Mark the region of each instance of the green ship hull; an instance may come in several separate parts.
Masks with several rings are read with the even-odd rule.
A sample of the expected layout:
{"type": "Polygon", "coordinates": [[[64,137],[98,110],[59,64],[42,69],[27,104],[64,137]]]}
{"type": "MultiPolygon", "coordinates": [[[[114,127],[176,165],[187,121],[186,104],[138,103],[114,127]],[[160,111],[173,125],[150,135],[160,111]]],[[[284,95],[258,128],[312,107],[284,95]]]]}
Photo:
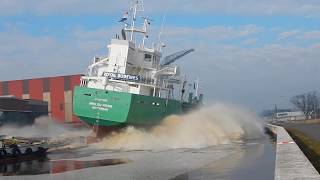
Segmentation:
{"type": "Polygon", "coordinates": [[[156,97],[112,91],[95,89],[84,87],[75,87],[74,93],[73,106],[74,114],[87,124],[94,126],[99,126],[110,127],[131,125],[136,126],[152,126],[159,123],[164,117],[174,114],[180,114],[182,111],[182,103],[179,101],[156,97]]]}

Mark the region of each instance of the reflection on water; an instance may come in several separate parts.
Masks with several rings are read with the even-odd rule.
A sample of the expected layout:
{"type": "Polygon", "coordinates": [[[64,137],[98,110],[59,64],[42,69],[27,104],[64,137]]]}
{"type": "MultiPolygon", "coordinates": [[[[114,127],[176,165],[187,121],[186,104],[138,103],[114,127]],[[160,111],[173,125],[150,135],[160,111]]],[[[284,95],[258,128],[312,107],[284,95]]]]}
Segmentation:
{"type": "Polygon", "coordinates": [[[44,158],[44,159],[37,160],[18,163],[6,165],[0,165],[0,175],[5,176],[29,175],[46,174],[55,174],[70,171],[88,168],[94,167],[105,166],[115,165],[122,164],[130,162],[128,159],[112,159],[92,160],[88,161],[72,160],[49,160],[48,158],[44,158]]]}
{"type": "Polygon", "coordinates": [[[127,159],[103,159],[101,160],[86,161],[68,160],[63,160],[51,161],[50,164],[50,173],[53,174],[60,173],[68,171],[76,170],[81,169],[93,167],[106,166],[122,164],[127,163],[130,161],[127,159]]]}
{"type": "Polygon", "coordinates": [[[274,140],[271,136],[270,138],[260,139],[256,141],[255,140],[248,142],[241,148],[235,151],[238,151],[227,158],[219,160],[201,168],[190,171],[172,178],[172,180],[180,180],[203,179],[237,179],[242,180],[253,179],[257,179],[258,175],[260,180],[268,180],[274,178],[275,160],[275,151],[274,140]]]}
{"type": "Polygon", "coordinates": [[[46,158],[31,161],[21,162],[12,164],[4,165],[0,165],[0,175],[5,176],[24,175],[26,175],[41,174],[49,172],[48,169],[50,169],[49,166],[49,160],[45,157],[46,158]]]}
{"type": "MultiPolygon", "coordinates": [[[[56,174],[55,177],[61,177],[61,179],[88,179],[88,177],[93,177],[90,179],[105,179],[106,174],[113,178],[124,177],[120,179],[170,179],[170,178],[182,180],[191,179],[257,179],[256,176],[259,175],[259,179],[274,179],[274,170],[275,154],[272,139],[262,138],[263,139],[249,140],[242,142],[234,142],[234,144],[213,146],[200,149],[180,149],[161,151],[104,151],[91,148],[86,148],[64,152],[53,152],[49,153],[47,158],[4,166],[0,166],[0,176],[17,176],[21,175],[19,178],[24,178],[32,180],[45,179],[53,179],[47,174],[56,174]],[[74,173],[62,173],[85,168],[92,168],[85,171],[81,171],[74,173]],[[91,167],[98,167],[105,166],[102,171],[91,167]],[[43,175],[23,177],[22,175],[37,175],[35,174],[45,174],[43,175]],[[89,161],[85,161],[89,158],[100,160],[89,161]],[[118,165],[114,168],[107,168],[107,166],[118,165]],[[124,159],[120,157],[126,157],[129,159],[124,159]]],[[[7,177],[10,178],[17,178],[17,177],[7,177]]]]}

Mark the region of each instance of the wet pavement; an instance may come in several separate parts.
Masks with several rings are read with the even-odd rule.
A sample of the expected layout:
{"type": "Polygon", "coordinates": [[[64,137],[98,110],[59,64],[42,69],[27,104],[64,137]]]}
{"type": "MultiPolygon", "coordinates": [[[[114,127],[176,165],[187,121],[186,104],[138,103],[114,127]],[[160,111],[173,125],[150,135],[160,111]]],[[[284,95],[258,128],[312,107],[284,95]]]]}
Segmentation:
{"type": "Polygon", "coordinates": [[[6,176],[0,177],[1,180],[12,179],[24,179],[28,180],[49,179],[129,179],[226,179],[273,179],[274,175],[275,150],[274,145],[268,137],[255,140],[250,140],[245,143],[235,143],[215,146],[199,149],[175,149],[160,151],[124,151],[98,150],[92,147],[83,148],[67,152],[53,153],[48,154],[47,158],[42,160],[31,162],[26,162],[5,167],[0,167],[1,174],[6,176]]]}

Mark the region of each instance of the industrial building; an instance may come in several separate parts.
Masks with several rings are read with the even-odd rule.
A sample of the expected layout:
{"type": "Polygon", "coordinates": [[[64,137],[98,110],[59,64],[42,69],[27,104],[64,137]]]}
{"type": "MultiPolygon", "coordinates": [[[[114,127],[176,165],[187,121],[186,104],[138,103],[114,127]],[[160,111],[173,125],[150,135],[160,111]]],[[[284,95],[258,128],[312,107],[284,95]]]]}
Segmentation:
{"type": "Polygon", "coordinates": [[[286,112],[282,112],[276,113],[276,116],[275,117],[277,121],[291,121],[306,120],[307,118],[305,114],[303,112],[299,111],[290,111],[286,112]]]}
{"type": "Polygon", "coordinates": [[[54,77],[50,77],[30,79],[21,80],[5,81],[0,82],[0,96],[7,96],[11,95],[18,98],[27,99],[42,100],[48,102],[48,107],[49,115],[55,120],[59,122],[66,122],[71,123],[80,122],[78,118],[73,115],[72,107],[73,97],[73,92],[74,86],[80,85],[80,80],[81,74],[77,74],[75,75],[60,76],[54,77]]]}

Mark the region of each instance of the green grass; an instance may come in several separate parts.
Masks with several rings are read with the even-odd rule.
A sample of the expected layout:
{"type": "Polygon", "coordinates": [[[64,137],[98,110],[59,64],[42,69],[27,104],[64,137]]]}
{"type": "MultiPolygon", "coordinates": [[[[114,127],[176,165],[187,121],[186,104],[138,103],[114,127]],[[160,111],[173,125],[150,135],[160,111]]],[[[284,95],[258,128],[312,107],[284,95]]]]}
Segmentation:
{"type": "Polygon", "coordinates": [[[294,128],[288,128],[286,129],[291,136],[297,144],[302,150],[303,152],[317,170],[320,174],[320,141],[317,140],[294,128]]]}

